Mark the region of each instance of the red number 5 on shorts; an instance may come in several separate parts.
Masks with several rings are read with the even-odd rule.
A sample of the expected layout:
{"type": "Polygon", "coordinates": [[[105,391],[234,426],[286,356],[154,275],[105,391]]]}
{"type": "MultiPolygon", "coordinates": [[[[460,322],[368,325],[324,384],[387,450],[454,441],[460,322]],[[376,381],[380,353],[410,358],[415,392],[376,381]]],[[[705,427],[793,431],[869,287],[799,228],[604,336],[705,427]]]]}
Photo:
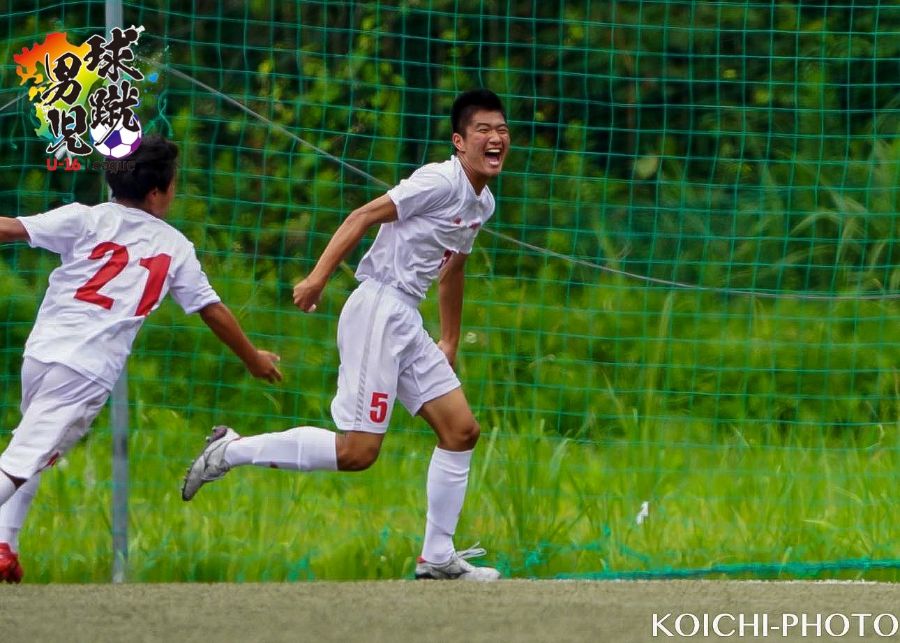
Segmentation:
{"type": "Polygon", "coordinates": [[[372,396],[370,416],[371,421],[377,423],[381,423],[385,421],[388,411],[388,401],[389,396],[387,393],[373,392],[372,396]]]}

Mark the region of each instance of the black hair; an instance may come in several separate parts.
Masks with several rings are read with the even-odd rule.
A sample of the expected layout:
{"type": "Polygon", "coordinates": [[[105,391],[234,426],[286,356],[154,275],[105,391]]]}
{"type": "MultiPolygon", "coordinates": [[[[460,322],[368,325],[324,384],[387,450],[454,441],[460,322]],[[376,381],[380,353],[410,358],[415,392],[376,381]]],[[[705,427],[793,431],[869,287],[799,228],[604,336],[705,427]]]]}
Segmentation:
{"type": "Polygon", "coordinates": [[[506,117],[502,102],[498,96],[490,90],[481,88],[467,91],[458,96],[453,103],[451,114],[452,132],[463,135],[465,129],[475,112],[479,110],[496,111],[501,113],[505,119],[506,117]]]}
{"type": "Polygon", "coordinates": [[[143,137],[137,150],[120,162],[106,164],[105,177],[114,198],[131,200],[140,202],[155,188],[165,192],[169,187],[175,174],[178,149],[176,145],[159,135],[153,134],[143,137]]]}

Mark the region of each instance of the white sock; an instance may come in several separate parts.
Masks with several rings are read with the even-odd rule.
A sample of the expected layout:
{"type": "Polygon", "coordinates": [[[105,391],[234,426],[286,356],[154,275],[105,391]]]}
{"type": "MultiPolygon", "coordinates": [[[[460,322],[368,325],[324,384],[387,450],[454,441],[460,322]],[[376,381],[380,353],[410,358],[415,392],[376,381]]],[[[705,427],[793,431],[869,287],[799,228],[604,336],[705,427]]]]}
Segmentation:
{"type": "Polygon", "coordinates": [[[251,464],[259,466],[305,471],[324,470],[337,471],[336,433],[324,429],[312,427],[298,427],[286,431],[245,437],[230,443],[227,447],[224,457],[225,462],[231,467],[251,464]]]}
{"type": "Polygon", "coordinates": [[[6,503],[16,491],[16,486],[6,473],[0,470],[0,506],[6,503]]]}
{"type": "Polygon", "coordinates": [[[8,543],[12,552],[18,552],[18,544],[19,534],[37,490],[41,475],[40,471],[21,486],[10,498],[7,502],[0,506],[0,542],[8,543]]]}
{"type": "Polygon", "coordinates": [[[427,499],[428,503],[425,536],[421,555],[426,561],[437,564],[448,562],[455,550],[453,538],[463,504],[467,486],[468,476],[473,450],[458,452],[449,451],[436,447],[433,453],[428,471],[427,484],[427,499]]]}

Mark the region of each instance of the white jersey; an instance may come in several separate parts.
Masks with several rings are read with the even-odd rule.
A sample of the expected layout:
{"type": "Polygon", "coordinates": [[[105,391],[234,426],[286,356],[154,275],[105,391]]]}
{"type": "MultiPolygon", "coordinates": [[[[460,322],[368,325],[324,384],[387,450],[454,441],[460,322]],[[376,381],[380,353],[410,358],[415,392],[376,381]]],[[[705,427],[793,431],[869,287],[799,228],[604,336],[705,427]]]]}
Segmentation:
{"type": "Polygon", "coordinates": [[[147,315],[155,309],[170,289],[176,302],[189,314],[220,301],[199,264],[193,245],[178,231],[160,219],[144,211],[109,202],[92,207],[74,203],[38,215],[18,218],[28,233],[30,246],[46,249],[61,255],[62,264],[50,274],[48,287],[34,326],[26,344],[24,355],[45,363],[60,363],[111,389],[121,373],[137,333],[147,315]]]}
{"type": "Polygon", "coordinates": [[[439,273],[441,267],[455,253],[470,254],[479,229],[493,214],[495,201],[487,186],[477,196],[455,154],[449,161],[424,165],[387,193],[397,207],[398,221],[381,225],[373,245],[360,262],[356,274],[358,281],[372,279],[396,288],[421,300],[439,273]]]}

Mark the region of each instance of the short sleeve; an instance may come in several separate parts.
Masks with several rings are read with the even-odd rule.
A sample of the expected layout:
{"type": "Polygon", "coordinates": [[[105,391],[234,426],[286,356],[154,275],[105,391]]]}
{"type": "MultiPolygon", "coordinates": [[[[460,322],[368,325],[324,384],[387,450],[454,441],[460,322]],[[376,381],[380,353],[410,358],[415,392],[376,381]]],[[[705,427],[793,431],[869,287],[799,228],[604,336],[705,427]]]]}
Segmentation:
{"type": "Polygon", "coordinates": [[[460,254],[471,254],[473,250],[475,240],[479,232],[484,225],[491,217],[494,211],[495,203],[493,196],[486,186],[485,189],[489,191],[486,196],[486,203],[481,210],[481,216],[474,221],[469,227],[459,250],[460,254]]]}
{"type": "Polygon", "coordinates": [[[170,290],[172,296],[187,315],[198,311],[211,304],[219,303],[221,299],[212,287],[196,256],[193,246],[190,246],[190,250],[184,262],[176,269],[170,290]]]}
{"type": "Polygon", "coordinates": [[[464,240],[459,249],[460,254],[468,255],[472,253],[475,239],[477,235],[477,230],[471,230],[466,236],[464,240]]]}
{"type": "Polygon", "coordinates": [[[453,195],[452,186],[448,178],[431,166],[424,166],[417,170],[407,179],[403,180],[387,193],[396,206],[399,220],[404,221],[412,216],[427,214],[446,206],[451,202],[453,195]]]}
{"type": "Polygon", "coordinates": [[[42,213],[33,216],[17,217],[28,233],[30,247],[44,248],[60,255],[71,252],[77,240],[86,234],[86,214],[89,208],[79,203],[73,203],[42,213]]]}

